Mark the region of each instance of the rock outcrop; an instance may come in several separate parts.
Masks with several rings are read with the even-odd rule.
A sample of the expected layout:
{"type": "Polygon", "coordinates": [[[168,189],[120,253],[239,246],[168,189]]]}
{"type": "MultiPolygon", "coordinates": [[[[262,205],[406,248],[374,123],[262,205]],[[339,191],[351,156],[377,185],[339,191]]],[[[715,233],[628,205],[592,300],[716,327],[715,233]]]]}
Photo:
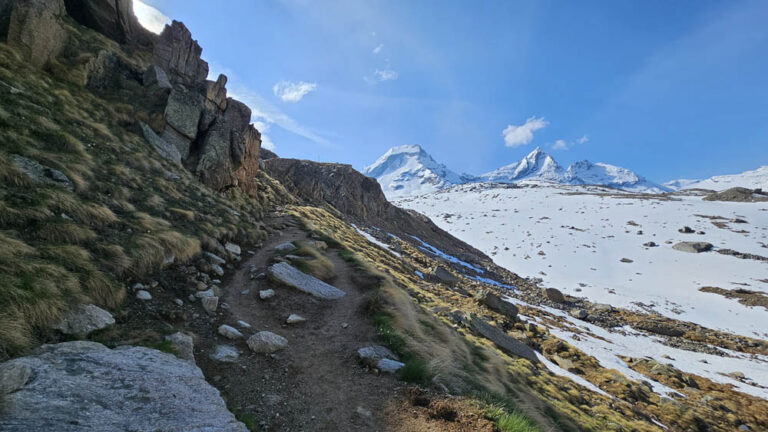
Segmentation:
{"type": "Polygon", "coordinates": [[[504,300],[498,295],[488,290],[482,290],[475,297],[478,302],[486,306],[486,307],[503,315],[510,319],[515,319],[518,314],[518,308],[513,304],[504,300]]]}
{"type": "Polygon", "coordinates": [[[154,46],[153,57],[153,63],[161,67],[169,76],[174,84],[179,83],[188,86],[195,87],[203,84],[208,74],[208,63],[201,59],[202,49],[196,40],[192,39],[191,33],[183,23],[174,20],[171,25],[165,27],[154,46]]]}
{"type": "Polygon", "coordinates": [[[299,270],[284,262],[280,262],[269,267],[267,271],[268,276],[279,283],[286,285],[321,299],[326,300],[334,300],[346,296],[345,292],[299,270]]]}
{"type": "Polygon", "coordinates": [[[317,162],[282,158],[273,158],[261,161],[266,172],[285,186],[288,191],[312,204],[334,208],[353,221],[363,222],[399,236],[404,239],[410,239],[410,235],[418,237],[447,253],[469,263],[491,263],[491,259],[478,250],[455,238],[438,227],[426,217],[416,212],[402,209],[388,202],[377,181],[358,172],[349,165],[317,162]]]}
{"type": "Polygon", "coordinates": [[[0,40],[5,42],[14,47],[34,66],[40,68],[59,55],[67,43],[67,33],[61,23],[61,16],[67,14],[62,0],[0,0],[0,40]]]}
{"type": "Polygon", "coordinates": [[[69,15],[79,23],[103,34],[121,44],[131,43],[141,45],[150,45],[153,40],[153,35],[141,26],[133,11],[133,0],[65,0],[66,10],[69,15]]]}
{"type": "Polygon", "coordinates": [[[475,332],[488,339],[498,346],[501,350],[507,354],[524,358],[534,363],[539,361],[534,351],[530,347],[508,335],[502,330],[486,322],[482,319],[471,313],[469,320],[469,327],[475,332]]]}
{"type": "Polygon", "coordinates": [[[247,432],[247,428],[228,411],[218,391],[207,383],[201,371],[193,363],[159,351],[142,347],[124,346],[112,350],[98,343],[78,341],[42,346],[36,355],[15,359],[0,365],[0,380],[5,388],[4,414],[0,417],[0,430],[8,432],[124,431],[148,432],[161,430],[202,432],[206,431],[247,432]]]}
{"type": "Polygon", "coordinates": [[[680,251],[691,253],[697,253],[706,252],[712,249],[713,247],[712,243],[702,242],[689,242],[680,242],[673,245],[673,249],[680,251]]]}

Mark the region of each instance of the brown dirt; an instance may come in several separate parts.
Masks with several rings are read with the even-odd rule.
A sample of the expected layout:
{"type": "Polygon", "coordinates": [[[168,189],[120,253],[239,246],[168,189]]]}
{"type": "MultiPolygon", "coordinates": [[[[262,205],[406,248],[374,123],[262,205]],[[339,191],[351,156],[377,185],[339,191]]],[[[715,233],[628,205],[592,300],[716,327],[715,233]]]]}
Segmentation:
{"type": "Polygon", "coordinates": [[[736,299],[742,304],[749,306],[760,306],[768,310],[768,297],[765,293],[743,289],[737,289],[731,290],[715,287],[706,286],[699,289],[699,291],[719,294],[727,298],[736,299]]]}
{"type": "Polygon", "coordinates": [[[282,242],[308,239],[307,234],[295,226],[289,226],[278,235],[272,236],[256,254],[245,259],[228,282],[222,287],[224,292],[222,300],[230,309],[226,317],[214,320],[210,327],[214,333],[213,337],[200,337],[196,351],[197,362],[207,376],[223,393],[233,411],[251,416],[261,428],[276,431],[300,430],[335,431],[381,430],[385,420],[381,410],[388,401],[400,398],[403,385],[391,376],[378,376],[365,370],[356,362],[355,353],[358,348],[375,342],[375,329],[364,313],[365,294],[351,282],[352,268],[337,256],[336,250],[329,250],[326,255],[335,266],[336,276],[332,284],[348,294],[341,299],[333,301],[320,300],[293,289],[276,285],[267,280],[251,280],[249,268],[254,265],[263,272],[274,255],[274,246],[282,242]],[[233,343],[215,334],[215,330],[222,322],[235,326],[237,320],[247,321],[253,328],[243,332],[247,336],[261,330],[271,331],[289,339],[289,348],[273,355],[253,354],[242,339],[233,343]],[[214,352],[217,344],[234,344],[242,354],[236,364],[212,361],[208,356],[214,352]],[[268,288],[276,290],[276,296],[264,302],[258,298],[258,290],[268,288]],[[284,320],[292,313],[298,313],[308,321],[288,326],[284,320]],[[246,289],[251,291],[247,294],[240,294],[246,289]]]}
{"type": "Polygon", "coordinates": [[[477,407],[470,402],[462,399],[428,395],[414,399],[409,391],[408,397],[390,401],[385,408],[386,415],[392,424],[384,430],[391,432],[491,432],[495,430],[493,424],[484,417],[477,407]]]}

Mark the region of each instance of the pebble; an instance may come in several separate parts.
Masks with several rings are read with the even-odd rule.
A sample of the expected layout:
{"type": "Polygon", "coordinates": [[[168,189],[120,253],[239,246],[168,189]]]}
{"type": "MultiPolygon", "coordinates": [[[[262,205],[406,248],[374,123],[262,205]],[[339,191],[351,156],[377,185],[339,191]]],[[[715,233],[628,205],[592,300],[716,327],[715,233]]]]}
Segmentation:
{"type": "Polygon", "coordinates": [[[136,294],[136,299],[147,301],[152,299],[152,296],[148,291],[144,290],[139,290],[136,294]]]}

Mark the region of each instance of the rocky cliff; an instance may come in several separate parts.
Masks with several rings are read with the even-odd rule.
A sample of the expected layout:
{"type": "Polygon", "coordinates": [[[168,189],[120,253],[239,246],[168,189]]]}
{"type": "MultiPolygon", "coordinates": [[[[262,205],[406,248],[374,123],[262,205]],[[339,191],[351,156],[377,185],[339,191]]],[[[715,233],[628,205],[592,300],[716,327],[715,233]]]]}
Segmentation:
{"type": "Polygon", "coordinates": [[[261,138],[259,132],[250,124],[251,111],[245,104],[227,97],[226,76],[220,75],[216,81],[207,80],[208,65],[201,57],[202,49],[182,22],[175,21],[158,36],[151,34],[140,26],[133,12],[131,0],[3,0],[0,4],[0,39],[13,46],[35,66],[54,70],[58,68],[67,69],[71,79],[80,78],[80,82],[99,96],[131,105],[144,114],[137,119],[126,119],[134,130],[141,132],[162,157],[183,165],[209,187],[222,191],[236,186],[252,196],[256,194],[255,178],[257,174],[261,138]],[[89,45],[75,35],[80,31],[71,20],[99,32],[118,43],[117,47],[89,45]],[[148,124],[141,122],[143,116],[148,124]]]}

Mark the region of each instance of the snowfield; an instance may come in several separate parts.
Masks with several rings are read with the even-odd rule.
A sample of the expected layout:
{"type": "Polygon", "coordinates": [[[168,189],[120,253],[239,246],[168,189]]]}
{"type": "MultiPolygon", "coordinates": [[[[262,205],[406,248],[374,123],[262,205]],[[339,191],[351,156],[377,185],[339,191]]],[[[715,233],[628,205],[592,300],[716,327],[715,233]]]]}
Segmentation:
{"type": "Polygon", "coordinates": [[[717,294],[700,292],[699,287],[710,286],[731,289],[739,288],[768,293],[768,262],[719,254],[715,251],[696,254],[674,250],[671,245],[680,241],[706,241],[721,249],[727,249],[768,257],[768,203],[705,202],[698,196],[689,194],[669,197],[623,193],[603,187],[558,185],[535,182],[516,187],[487,184],[465,184],[425,195],[400,199],[395,204],[424,213],[440,227],[491,256],[496,263],[522,276],[541,279],[543,285],[592,301],[635,310],[653,311],[679,320],[695,322],[706,327],[764,339],[768,337],[768,311],[761,307],[749,307],[717,294]],[[705,234],[686,234],[678,232],[684,225],[705,234]],[[656,242],[656,247],[643,246],[648,242],[656,242]],[[746,223],[731,222],[736,218],[743,219],[746,223]]]}

